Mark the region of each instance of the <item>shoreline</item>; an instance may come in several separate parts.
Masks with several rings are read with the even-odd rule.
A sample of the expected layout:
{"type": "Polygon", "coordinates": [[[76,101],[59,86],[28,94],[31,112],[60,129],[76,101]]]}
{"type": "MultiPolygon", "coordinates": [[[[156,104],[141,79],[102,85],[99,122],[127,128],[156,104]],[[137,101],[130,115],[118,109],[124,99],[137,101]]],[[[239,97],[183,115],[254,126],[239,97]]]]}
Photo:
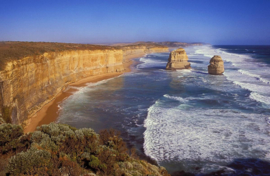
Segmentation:
{"type": "Polygon", "coordinates": [[[134,62],[134,59],[140,57],[141,57],[148,53],[146,53],[142,54],[142,53],[138,54],[133,54],[126,56],[123,60],[124,72],[107,73],[105,74],[92,76],[87,78],[85,78],[74,83],[69,84],[66,90],[61,92],[55,96],[56,97],[46,104],[38,111],[33,115],[29,117],[29,122],[24,128],[24,133],[33,132],[37,127],[42,125],[44,124],[48,124],[56,121],[59,115],[59,104],[61,103],[75,92],[77,91],[76,87],[77,88],[81,87],[85,87],[87,83],[94,83],[111,78],[119,76],[123,74],[131,71],[131,66],[134,62]],[[71,86],[75,86],[76,88],[75,88],[69,87],[71,86]]]}

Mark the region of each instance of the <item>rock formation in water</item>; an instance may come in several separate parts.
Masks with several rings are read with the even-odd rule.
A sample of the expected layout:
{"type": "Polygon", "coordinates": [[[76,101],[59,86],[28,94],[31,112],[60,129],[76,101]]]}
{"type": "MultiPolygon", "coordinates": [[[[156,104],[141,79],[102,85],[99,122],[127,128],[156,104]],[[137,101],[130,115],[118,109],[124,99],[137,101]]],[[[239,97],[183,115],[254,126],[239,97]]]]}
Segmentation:
{"type": "Polygon", "coordinates": [[[210,61],[210,65],[208,67],[208,73],[214,75],[219,75],[223,74],[224,70],[224,63],[221,57],[217,55],[216,55],[212,57],[210,61]]]}
{"type": "Polygon", "coordinates": [[[191,67],[189,62],[188,61],[188,57],[184,49],[182,48],[180,48],[171,52],[169,58],[168,57],[168,62],[166,66],[166,69],[170,70],[183,69],[190,69],[191,67]]]}
{"type": "Polygon", "coordinates": [[[0,116],[6,120],[9,119],[15,124],[22,124],[26,120],[33,115],[46,104],[50,101],[55,98],[57,94],[66,89],[69,84],[91,76],[111,73],[124,72],[123,61],[129,54],[145,54],[153,52],[168,52],[168,48],[164,46],[129,45],[122,47],[115,47],[95,45],[58,43],[34,42],[0,42],[0,116]]]}

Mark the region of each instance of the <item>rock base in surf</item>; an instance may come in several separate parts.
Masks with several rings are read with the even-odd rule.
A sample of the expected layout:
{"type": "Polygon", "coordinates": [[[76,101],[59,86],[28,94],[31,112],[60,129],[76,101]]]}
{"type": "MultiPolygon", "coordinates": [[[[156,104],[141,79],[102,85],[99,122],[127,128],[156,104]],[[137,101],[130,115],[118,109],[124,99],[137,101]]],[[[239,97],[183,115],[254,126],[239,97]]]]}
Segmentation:
{"type": "Polygon", "coordinates": [[[188,57],[184,49],[182,48],[180,48],[171,52],[169,58],[168,57],[168,62],[166,66],[166,69],[169,70],[186,69],[190,69],[191,67],[190,63],[188,61],[188,57]]]}
{"type": "Polygon", "coordinates": [[[224,72],[224,63],[221,57],[217,55],[216,55],[212,57],[210,61],[210,65],[208,67],[208,73],[214,75],[222,75],[224,72]]]}

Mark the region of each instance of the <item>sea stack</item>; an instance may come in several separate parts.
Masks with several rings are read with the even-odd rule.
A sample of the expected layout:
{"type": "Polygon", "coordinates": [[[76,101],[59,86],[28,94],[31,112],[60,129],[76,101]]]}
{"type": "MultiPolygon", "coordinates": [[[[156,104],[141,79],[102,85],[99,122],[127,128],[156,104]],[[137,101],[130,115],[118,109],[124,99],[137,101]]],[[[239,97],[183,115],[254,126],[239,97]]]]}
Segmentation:
{"type": "Polygon", "coordinates": [[[219,75],[223,74],[224,70],[224,63],[221,57],[217,55],[215,55],[211,58],[210,63],[210,65],[208,67],[208,73],[214,75],[219,75]]]}
{"type": "Polygon", "coordinates": [[[190,69],[191,67],[189,62],[188,61],[188,57],[184,49],[182,48],[180,48],[171,52],[169,58],[168,57],[168,62],[166,66],[166,69],[169,70],[186,69],[190,69]]]}

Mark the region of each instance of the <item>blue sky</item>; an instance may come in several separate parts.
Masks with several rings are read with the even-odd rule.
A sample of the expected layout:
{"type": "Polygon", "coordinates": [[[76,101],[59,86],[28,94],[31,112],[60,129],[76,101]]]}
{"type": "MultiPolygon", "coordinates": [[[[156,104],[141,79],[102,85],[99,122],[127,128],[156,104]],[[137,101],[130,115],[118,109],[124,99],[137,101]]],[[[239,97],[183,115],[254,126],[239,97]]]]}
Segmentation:
{"type": "Polygon", "coordinates": [[[263,45],[270,44],[270,0],[79,0],[75,1],[63,0],[0,0],[0,41],[36,41],[59,42],[82,43],[101,43],[124,42],[147,41],[169,41],[192,42],[203,42],[213,44],[218,44],[263,45]]]}

